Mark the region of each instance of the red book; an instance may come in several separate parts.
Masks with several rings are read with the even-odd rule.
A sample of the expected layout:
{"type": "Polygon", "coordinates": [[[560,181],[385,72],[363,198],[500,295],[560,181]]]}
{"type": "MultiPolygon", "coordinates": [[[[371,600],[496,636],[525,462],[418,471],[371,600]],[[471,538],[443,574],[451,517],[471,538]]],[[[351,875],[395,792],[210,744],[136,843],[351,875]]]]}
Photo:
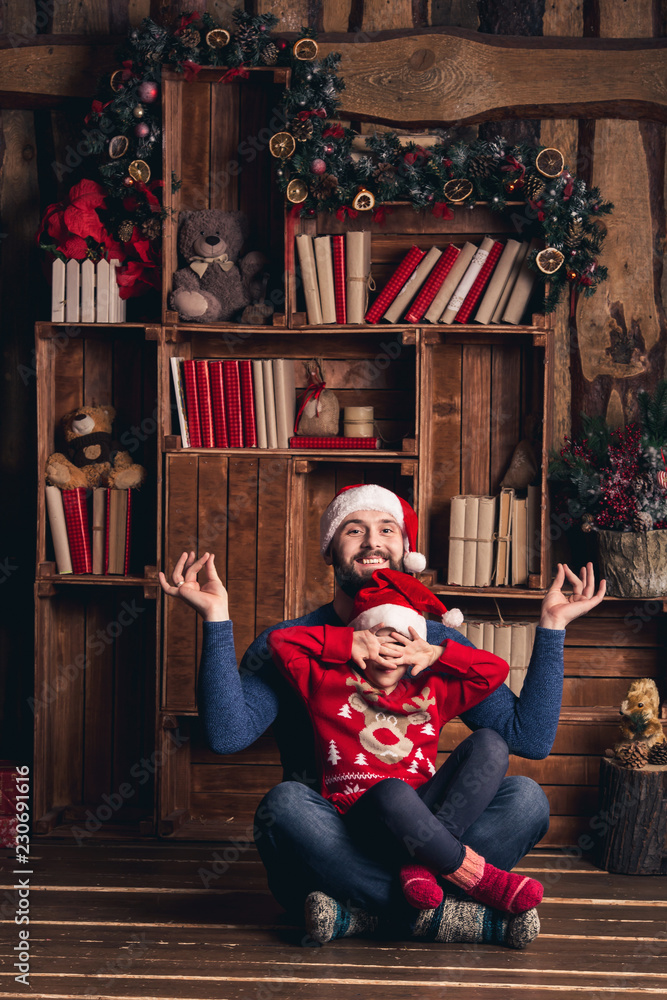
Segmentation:
{"type": "Polygon", "coordinates": [[[210,448],[215,447],[211,400],[208,363],[204,360],[195,360],[196,389],[198,401],[202,447],[210,448]]]}
{"type": "Polygon", "coordinates": [[[183,359],[183,381],[185,394],[188,428],[190,440],[190,447],[201,447],[202,443],[196,376],[195,361],[190,359],[183,359]]]}
{"type": "Polygon", "coordinates": [[[416,323],[421,320],[433,301],[445,278],[451,269],[460,252],[460,248],[450,243],[438,261],[404,318],[406,322],[416,323]]]}
{"type": "Polygon", "coordinates": [[[229,448],[243,448],[243,430],[239,364],[237,360],[223,360],[225,410],[229,448]]]}
{"type": "Polygon", "coordinates": [[[344,235],[341,234],[332,236],[332,247],[335,303],[336,313],[336,323],[340,325],[347,323],[346,308],[346,278],[345,255],[345,239],[344,235]]]}
{"type": "Polygon", "coordinates": [[[223,361],[209,361],[209,378],[211,397],[215,448],[228,448],[227,426],[225,410],[224,391],[223,361]]]}
{"type": "Polygon", "coordinates": [[[289,439],[289,448],[297,448],[345,449],[360,449],[369,450],[376,449],[380,446],[377,437],[346,437],[334,436],[330,437],[318,436],[294,436],[289,439]]]}
{"type": "Polygon", "coordinates": [[[505,245],[499,241],[495,241],[488,254],[488,255],[455,317],[455,322],[466,323],[480,298],[483,291],[493,272],[505,245]]]}
{"type": "Polygon", "coordinates": [[[63,505],[71,558],[73,573],[78,574],[92,573],[92,551],[87,504],[87,495],[88,491],[84,486],[74,489],[62,490],[63,505]]]}
{"type": "Polygon", "coordinates": [[[252,365],[252,361],[248,359],[243,359],[238,361],[241,392],[242,419],[243,425],[243,437],[245,447],[257,447],[257,434],[255,416],[255,408],[252,365]]]}
{"type": "Polygon", "coordinates": [[[366,314],[365,319],[367,323],[377,323],[381,318],[391,303],[396,297],[407,280],[425,255],[425,251],[420,250],[417,246],[413,245],[396,269],[366,314]]]}

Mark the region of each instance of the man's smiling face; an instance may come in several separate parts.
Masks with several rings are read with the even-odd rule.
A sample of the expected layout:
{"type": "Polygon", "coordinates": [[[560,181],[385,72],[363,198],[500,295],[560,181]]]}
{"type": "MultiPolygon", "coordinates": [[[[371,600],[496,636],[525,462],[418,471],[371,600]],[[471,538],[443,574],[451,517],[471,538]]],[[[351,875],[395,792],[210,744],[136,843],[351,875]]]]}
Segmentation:
{"type": "Polygon", "coordinates": [[[354,596],[376,570],[389,568],[400,571],[403,567],[404,542],[400,526],[389,514],[379,511],[353,511],[338,527],[325,558],[326,563],[334,566],[337,583],[345,593],[354,596]]]}

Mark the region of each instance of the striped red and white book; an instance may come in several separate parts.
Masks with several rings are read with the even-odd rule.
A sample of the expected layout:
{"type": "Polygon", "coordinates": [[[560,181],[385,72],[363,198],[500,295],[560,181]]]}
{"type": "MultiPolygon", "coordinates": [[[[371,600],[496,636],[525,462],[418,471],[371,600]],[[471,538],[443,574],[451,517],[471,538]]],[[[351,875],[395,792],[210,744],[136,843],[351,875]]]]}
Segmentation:
{"type": "Polygon", "coordinates": [[[415,245],[413,245],[393,273],[389,280],[365,315],[366,323],[377,323],[382,317],[387,309],[424,256],[425,252],[415,245]]]}
{"type": "Polygon", "coordinates": [[[185,396],[188,429],[190,442],[190,447],[201,447],[202,443],[196,377],[195,361],[191,359],[184,359],[182,371],[185,396]]]}
{"type": "Polygon", "coordinates": [[[336,315],[336,323],[340,325],[347,323],[346,298],[346,277],[345,254],[345,238],[343,234],[332,235],[332,245],[334,288],[336,315]]]}
{"type": "Polygon", "coordinates": [[[343,449],[356,449],[371,450],[379,448],[379,439],[375,437],[346,437],[334,436],[330,437],[316,436],[294,436],[289,439],[289,447],[294,449],[303,448],[313,449],[317,448],[334,450],[343,449]]]}
{"type": "Polygon", "coordinates": [[[207,360],[195,360],[195,366],[196,386],[199,411],[202,447],[211,448],[215,446],[209,377],[209,369],[207,360]]]}
{"type": "Polygon", "coordinates": [[[493,273],[504,248],[504,244],[500,241],[495,241],[489,253],[455,317],[455,322],[467,323],[493,273]]]}
{"type": "Polygon", "coordinates": [[[252,365],[252,361],[248,359],[240,359],[239,367],[244,447],[258,447],[255,412],[255,404],[252,365]]]}
{"type": "Polygon", "coordinates": [[[223,360],[225,410],[229,448],[243,448],[243,424],[239,364],[238,360],[234,359],[223,360]]]}
{"type": "Polygon", "coordinates": [[[409,323],[416,323],[420,321],[435,298],[437,293],[460,253],[460,248],[453,244],[449,244],[440,258],[405,316],[405,321],[409,323]]]}
{"type": "Polygon", "coordinates": [[[228,448],[227,424],[225,409],[224,388],[223,361],[213,360],[209,363],[209,375],[215,447],[220,448],[228,448]]]}
{"type": "Polygon", "coordinates": [[[87,501],[88,490],[84,487],[62,491],[62,499],[73,573],[78,574],[92,573],[92,552],[87,501]]]}

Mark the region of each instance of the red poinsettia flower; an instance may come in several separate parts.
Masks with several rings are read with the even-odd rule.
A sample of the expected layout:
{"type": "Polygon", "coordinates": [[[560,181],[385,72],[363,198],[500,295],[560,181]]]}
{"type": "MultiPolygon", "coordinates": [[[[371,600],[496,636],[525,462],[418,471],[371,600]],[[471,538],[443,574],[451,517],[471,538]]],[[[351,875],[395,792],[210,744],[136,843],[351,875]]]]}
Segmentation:
{"type": "Polygon", "coordinates": [[[90,237],[101,243],[108,234],[100,219],[96,209],[105,206],[105,192],[101,185],[92,180],[84,179],[71,188],[68,196],[69,202],[64,211],[63,220],[69,231],[85,238],[90,237]]]}
{"type": "Polygon", "coordinates": [[[158,266],[140,261],[131,260],[126,262],[116,273],[117,282],[120,289],[120,299],[126,299],[142,295],[152,289],[159,289],[161,285],[161,274],[158,266]]]}

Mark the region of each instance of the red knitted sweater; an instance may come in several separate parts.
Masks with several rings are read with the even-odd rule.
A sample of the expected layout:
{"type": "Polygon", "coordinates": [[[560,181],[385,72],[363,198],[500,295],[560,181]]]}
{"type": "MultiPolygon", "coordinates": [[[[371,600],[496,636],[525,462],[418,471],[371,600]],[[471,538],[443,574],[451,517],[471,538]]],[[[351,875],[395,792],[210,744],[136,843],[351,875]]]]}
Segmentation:
{"type": "Polygon", "coordinates": [[[326,625],[319,627],[293,627],[271,632],[268,641],[275,663],[306,703],[313,725],[321,779],[321,793],[343,814],[372,784],[390,777],[400,778],[416,788],[434,775],[439,733],[445,722],[479,703],[501,684],[509,672],[507,663],[496,655],[448,640],[442,655],[430,670],[421,671],[414,679],[404,676],[390,695],[373,688],[350,663],[353,629],[326,625]]]}

